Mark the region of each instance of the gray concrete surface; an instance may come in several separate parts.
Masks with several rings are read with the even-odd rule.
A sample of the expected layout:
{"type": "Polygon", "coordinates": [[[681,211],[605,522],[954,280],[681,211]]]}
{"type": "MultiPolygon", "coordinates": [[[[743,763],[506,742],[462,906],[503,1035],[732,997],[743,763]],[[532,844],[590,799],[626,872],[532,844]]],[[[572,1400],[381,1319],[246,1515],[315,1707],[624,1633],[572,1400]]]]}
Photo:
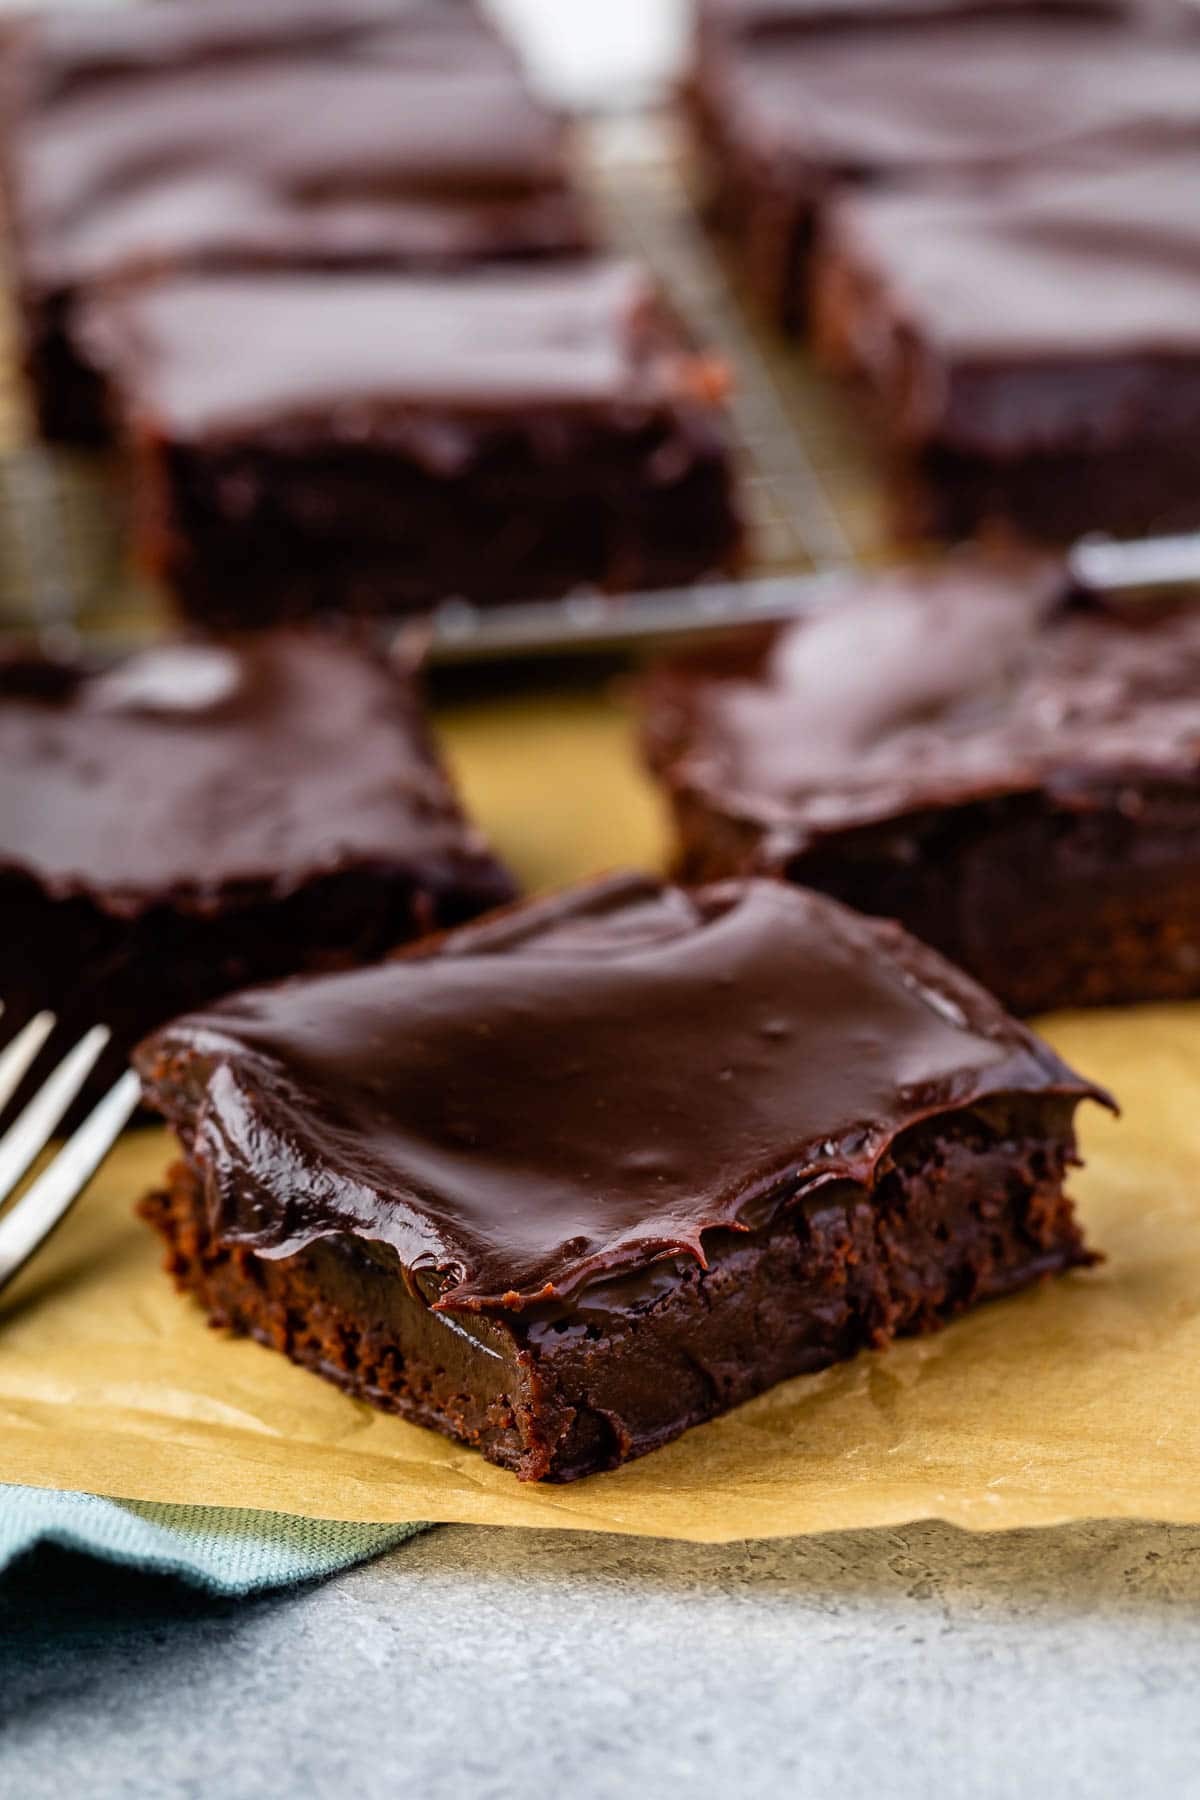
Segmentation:
{"type": "Polygon", "coordinates": [[[585,1536],[449,1528],[430,1533],[378,1563],[308,1589],[236,1604],[199,1601],[181,1589],[46,1551],[0,1584],[0,1795],[16,1797],[339,1797],[566,1795],[575,1800],[633,1795],[954,1797],[1196,1796],[1200,1791],[1200,1531],[1106,1524],[1068,1531],[969,1539],[941,1526],[713,1548],[585,1536]]]}

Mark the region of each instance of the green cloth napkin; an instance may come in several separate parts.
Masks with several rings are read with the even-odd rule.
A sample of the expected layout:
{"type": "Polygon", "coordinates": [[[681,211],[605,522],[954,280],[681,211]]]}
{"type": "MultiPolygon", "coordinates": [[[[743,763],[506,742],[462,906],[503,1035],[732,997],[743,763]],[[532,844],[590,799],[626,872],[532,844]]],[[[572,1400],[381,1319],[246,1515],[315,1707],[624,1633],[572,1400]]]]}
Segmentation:
{"type": "Polygon", "coordinates": [[[38,1544],[47,1542],[154,1573],[173,1575],[215,1595],[238,1596],[320,1577],[377,1555],[428,1528],[420,1522],[384,1525],[312,1520],[284,1514],[212,1507],[163,1505],[66,1492],[0,1485],[0,1571],[38,1544]]]}

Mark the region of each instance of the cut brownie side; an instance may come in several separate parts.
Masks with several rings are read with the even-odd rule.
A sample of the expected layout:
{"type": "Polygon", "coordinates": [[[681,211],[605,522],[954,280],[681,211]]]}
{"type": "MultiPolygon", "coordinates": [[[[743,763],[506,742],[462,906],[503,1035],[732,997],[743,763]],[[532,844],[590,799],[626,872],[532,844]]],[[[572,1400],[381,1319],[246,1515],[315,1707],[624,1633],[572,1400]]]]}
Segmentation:
{"type": "Polygon", "coordinates": [[[941,571],[880,578],[827,615],[769,635],[723,669],[701,659],[663,667],[648,681],[645,712],[646,750],[674,802],[683,872],[692,880],[748,872],[775,873],[901,923],[968,969],[1017,1012],[1200,994],[1200,619],[1188,607],[1140,614],[1064,605],[1052,565],[1006,572],[964,558],[941,571]]]}
{"type": "Polygon", "coordinates": [[[1102,145],[1143,155],[1200,140],[1200,34],[1164,29],[1139,9],[1109,17],[1089,8],[930,9],[926,17],[883,17],[881,8],[839,20],[819,14],[789,30],[711,31],[703,43],[691,89],[698,147],[718,222],[730,231],[747,285],[769,316],[793,331],[808,321],[811,253],[829,204],[846,190],[925,182],[957,184],[1094,156],[1102,145]]]}
{"type": "MultiPolygon", "coordinates": [[[[918,549],[934,538],[952,545],[975,535],[993,543],[1015,538],[1030,544],[1066,544],[1097,530],[1131,537],[1190,533],[1200,522],[1200,442],[1189,425],[1158,443],[1141,440],[1125,448],[1055,454],[1035,453],[1012,460],[937,448],[893,451],[888,479],[891,529],[897,545],[918,549]]],[[[1200,419],[1200,381],[1189,371],[1172,372],[1162,366],[1140,370],[1145,398],[1132,404],[1129,417],[1139,422],[1130,435],[1135,437],[1146,424],[1168,427],[1173,415],[1200,419]]],[[[1045,398],[1052,406],[1058,382],[1052,377],[1045,383],[1045,398]]]]}
{"type": "Polygon", "coordinates": [[[890,834],[869,830],[789,860],[785,876],[883,916],[896,917],[965,966],[1018,1013],[1029,1015],[1059,1008],[1192,998],[1200,992],[1200,797],[1194,784],[1180,783],[1118,788],[1092,795],[1092,806],[1059,808],[1044,798],[984,806],[952,820],[928,812],[899,820],[890,834]]]}
{"type": "Polygon", "coordinates": [[[1182,529],[1200,523],[1200,149],[1166,157],[1109,160],[1090,170],[1032,176],[973,193],[862,194],[833,208],[818,260],[814,297],[816,338],[828,361],[860,377],[893,458],[897,524],[902,535],[958,537],[999,527],[1047,541],[1066,541],[1091,529],[1133,533],[1182,529]]]}
{"type": "Polygon", "coordinates": [[[111,13],[52,15],[15,33],[5,71],[4,181],[27,364],[44,434],[73,441],[103,440],[109,429],[103,385],[76,328],[81,299],[116,278],[168,269],[365,266],[435,268],[580,251],[590,242],[584,207],[569,178],[564,125],[530,93],[511,52],[468,5],[246,7],[207,0],[197,19],[165,28],[148,8],[111,27],[111,13]]]}
{"type": "Polygon", "coordinates": [[[62,1043],[99,1022],[111,1027],[114,1041],[88,1093],[100,1093],[140,1036],[165,1018],[248,981],[369,960],[414,935],[472,916],[512,894],[511,882],[463,817],[432,745],[413,680],[364,649],[330,639],[281,633],[259,639],[163,646],[100,664],[11,653],[0,668],[0,989],[7,1030],[45,1006],[59,1015],[62,1043]]]}
{"type": "Polygon", "coordinates": [[[112,298],[94,314],[93,343],[111,375],[134,451],[142,555],[193,618],[251,623],[317,610],[406,611],[454,597],[482,603],[558,594],[587,585],[613,591],[681,582],[738,562],[741,540],[720,413],[721,372],[687,348],[636,268],[599,259],[553,270],[481,272],[454,280],[378,275],[179,279],[112,298]]]}
{"type": "Polygon", "coordinates": [[[168,1027],[137,1053],[148,1097],[178,1130],[186,1159],[143,1211],[168,1242],[168,1268],[217,1324],[257,1337],[362,1398],[471,1444],[526,1479],[565,1480],[629,1460],[775,1383],[907,1332],[930,1330],[965,1307],[1090,1260],[1062,1183],[1074,1158],[1073,1109],[1086,1094],[1104,1100],[970,982],[901,932],[776,882],[731,883],[690,894],[630,876],[593,884],[460,930],[367,973],[253,991],[168,1027]]]}
{"type": "Polygon", "coordinates": [[[436,1313],[407,1290],[397,1260],[346,1238],[328,1238],[293,1256],[269,1260],[212,1236],[200,1177],[184,1163],[175,1169],[168,1190],[148,1196],[141,1213],[167,1241],[167,1267],[181,1290],[198,1298],[213,1325],[256,1338],[368,1402],[468,1443],[524,1479],[567,1480],[629,1461],[793,1374],[813,1372],[898,1336],[932,1331],[971,1306],[1092,1261],[1062,1186],[1073,1156],[1068,1102],[1054,1135],[1036,1118],[1027,1139],[977,1125],[962,1135],[914,1134],[874,1194],[834,1188],[759,1233],[712,1232],[706,1243],[707,1269],[675,1259],[597,1287],[567,1310],[548,1307],[519,1317],[458,1319],[436,1313]]]}

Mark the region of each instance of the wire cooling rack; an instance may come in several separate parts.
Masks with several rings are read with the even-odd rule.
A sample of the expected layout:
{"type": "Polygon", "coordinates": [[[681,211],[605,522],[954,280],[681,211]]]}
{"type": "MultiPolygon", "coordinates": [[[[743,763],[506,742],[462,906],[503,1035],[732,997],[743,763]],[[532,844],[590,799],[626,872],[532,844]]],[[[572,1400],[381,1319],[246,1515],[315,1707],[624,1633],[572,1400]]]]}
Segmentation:
{"type": "MultiPolygon", "coordinates": [[[[735,277],[696,218],[683,133],[669,114],[640,113],[579,120],[580,167],[611,244],[647,264],[696,340],[722,354],[732,370],[731,426],[751,546],[748,578],[620,599],[584,594],[557,601],[478,609],[457,601],[440,608],[426,628],[433,657],[452,661],[520,654],[614,648],[646,639],[770,616],[824,596],[839,575],[880,548],[878,487],[869,459],[836,395],[811,371],[803,355],[759,329],[736,291],[735,277]]],[[[25,427],[13,362],[0,343],[0,612],[5,622],[46,630],[75,627],[133,635],[155,628],[162,606],[127,570],[120,473],[104,458],[64,454],[35,445],[25,427]]]]}
{"type": "Polygon", "coordinates": [[[885,542],[881,488],[876,461],[843,394],[814,368],[807,354],[773,330],[739,291],[736,267],[700,223],[685,130],[671,113],[604,119],[586,131],[584,165],[611,239],[651,268],[698,340],[713,346],[727,358],[734,375],[731,417],[741,461],[757,569],[831,568],[880,554],[885,542]]]}

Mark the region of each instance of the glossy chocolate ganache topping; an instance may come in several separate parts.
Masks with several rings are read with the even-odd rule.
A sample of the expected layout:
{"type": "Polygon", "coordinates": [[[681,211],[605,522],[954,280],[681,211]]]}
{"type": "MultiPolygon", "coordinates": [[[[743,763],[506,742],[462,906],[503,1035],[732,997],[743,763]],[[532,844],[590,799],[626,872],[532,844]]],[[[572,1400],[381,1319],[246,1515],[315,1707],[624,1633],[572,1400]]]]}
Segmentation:
{"type": "Polygon", "coordinates": [[[316,420],[324,443],[332,436],[358,446],[380,433],[440,471],[456,472],[470,454],[470,425],[525,412],[531,420],[610,417],[616,408],[634,422],[691,394],[704,362],[685,353],[665,322],[644,271],[620,259],[599,258],[531,268],[478,270],[471,279],[384,273],[194,276],[162,281],[100,302],[90,317],[89,348],[136,398],[137,423],[186,443],[251,430],[259,437],[274,432],[283,445],[316,420]]]}
{"type": "Polygon", "coordinates": [[[305,40],[214,60],[202,53],[164,61],[124,81],[96,77],[31,111],[13,136],[14,203],[24,271],[49,288],[148,268],[294,266],[421,266],[498,255],[579,249],[587,236],[582,207],[568,189],[562,122],[532,97],[508,52],[469,8],[432,6],[396,17],[394,31],[350,45],[305,40]]]}
{"type": "Polygon", "coordinates": [[[366,55],[377,49],[377,34],[400,26],[428,31],[473,18],[471,8],[441,5],[440,0],[289,0],[285,7],[276,0],[207,0],[203,7],[152,9],[58,5],[19,15],[11,43],[30,98],[43,101],[89,82],[137,77],[196,62],[219,64],[250,55],[275,56],[284,51],[320,56],[358,44],[366,55]]]}
{"type": "Polygon", "coordinates": [[[935,174],[966,175],[1045,166],[1108,146],[1142,155],[1200,139],[1200,32],[1183,28],[1174,33],[1147,29],[1149,8],[1139,20],[1089,16],[1086,10],[1034,13],[1014,7],[973,18],[882,19],[856,28],[769,34],[737,44],[714,74],[714,95],[729,136],[779,181],[825,171],[851,177],[906,179],[935,174]]]}
{"type": "MultiPolygon", "coordinates": [[[[897,354],[902,331],[939,358],[986,369],[1009,363],[1066,362],[1134,355],[1195,359],[1200,352],[1200,31],[1196,34],[1197,115],[1194,141],[1167,154],[1096,158],[1094,167],[1042,169],[1017,180],[965,188],[870,189],[848,194],[832,208],[825,230],[832,248],[859,272],[865,321],[854,346],[866,365],[882,365],[897,354]]],[[[913,425],[942,416],[948,402],[944,392],[923,392],[914,365],[904,408],[913,425]]],[[[1042,424],[1035,395],[1022,387],[1015,407],[1024,419],[1025,442],[1036,446],[1042,424]]],[[[1136,424],[1135,399],[1127,384],[1121,394],[1128,423],[1136,424]]],[[[1097,402],[1091,388],[1080,409],[1097,402]]]]}
{"type": "Polygon", "coordinates": [[[1068,604],[1060,567],[1052,562],[1009,569],[962,557],[932,573],[918,569],[882,575],[828,610],[776,631],[734,667],[698,659],[665,665],[650,677],[645,692],[645,733],[649,758],[676,793],[694,796],[712,810],[763,831],[767,858],[799,852],[832,834],[919,811],[1042,790],[1067,807],[1133,777],[1193,779],[1200,764],[1200,608],[1110,610],[1099,604],[1068,604]]]}
{"type": "Polygon", "coordinates": [[[836,1181],[872,1184],[900,1132],[946,1112],[1022,1097],[1103,1098],[982,990],[894,926],[863,918],[822,897],[770,881],[730,882],[691,893],[635,876],[605,879],[466,928],[373,969],[251,991],[172,1023],[136,1055],[150,1101],[174,1123],[204,1181],[217,1236],[284,1257],[322,1236],[343,1233],[394,1247],[407,1274],[441,1308],[509,1308],[568,1297],[587,1283],[679,1253],[704,1261],[704,1233],[714,1227],[761,1228],[781,1209],[836,1181]]]}
{"type": "Polygon", "coordinates": [[[283,897],[319,875],[362,868],[407,868],[432,890],[477,886],[480,908],[511,895],[512,885],[463,816],[430,739],[413,677],[367,649],[323,633],[282,630],[221,640],[168,642],[102,662],[7,652],[0,658],[0,872],[25,872],[55,899],[86,895],[103,909],[128,918],[163,902],[196,910],[252,892],[283,897]]]}

